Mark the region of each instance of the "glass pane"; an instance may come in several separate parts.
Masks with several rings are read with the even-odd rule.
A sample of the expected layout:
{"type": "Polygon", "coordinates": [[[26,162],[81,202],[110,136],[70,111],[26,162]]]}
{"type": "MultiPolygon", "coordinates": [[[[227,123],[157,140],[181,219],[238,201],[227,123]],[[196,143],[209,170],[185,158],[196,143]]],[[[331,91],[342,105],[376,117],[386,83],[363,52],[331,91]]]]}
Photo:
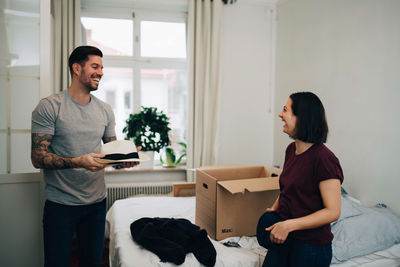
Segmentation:
{"type": "Polygon", "coordinates": [[[40,0],[15,0],[9,1],[1,0],[0,3],[0,7],[5,9],[7,12],[11,12],[19,14],[20,13],[26,13],[37,14],[39,17],[40,7],[40,0]]]}
{"type": "MultiPolygon", "coordinates": [[[[29,13],[9,10],[5,15],[6,21],[6,30],[5,41],[7,49],[5,50],[7,55],[6,60],[8,67],[17,68],[17,72],[17,73],[25,75],[31,75],[31,70],[30,66],[39,66],[40,58],[40,37],[39,14],[34,15],[33,13],[29,13]],[[22,70],[18,70],[19,67],[22,70]]],[[[38,68],[34,68],[36,75],[38,75],[38,68]]]]}
{"type": "Polygon", "coordinates": [[[11,129],[31,129],[31,116],[32,112],[38,103],[39,101],[39,80],[26,79],[26,80],[10,80],[11,98],[11,129]]]}
{"type": "Polygon", "coordinates": [[[30,154],[31,154],[30,147],[31,149],[31,134],[25,133],[19,133],[17,134],[11,134],[11,173],[39,172],[39,170],[34,168],[31,162],[30,154]]]}
{"type": "Polygon", "coordinates": [[[0,129],[5,129],[7,128],[6,123],[6,101],[6,83],[5,78],[0,77],[0,129]]]}
{"type": "Polygon", "coordinates": [[[97,47],[102,51],[104,55],[129,56],[133,55],[133,20],[114,19],[96,18],[82,17],[81,21],[83,25],[86,30],[86,44],[91,45],[97,47]]]}
{"type": "Polygon", "coordinates": [[[2,133],[0,133],[0,174],[3,174],[7,172],[7,135],[2,133]]]}
{"type": "Polygon", "coordinates": [[[162,110],[170,119],[171,137],[173,145],[183,140],[185,142],[187,135],[187,115],[188,111],[187,102],[187,74],[184,70],[172,69],[145,69],[141,71],[141,105],[148,107],[157,107],[158,110],[162,110]]]}
{"type": "Polygon", "coordinates": [[[156,57],[179,58],[186,58],[186,34],[185,23],[158,22],[150,21],[141,21],[141,56],[146,57],[156,57]]]}
{"type": "Polygon", "coordinates": [[[116,131],[117,139],[124,139],[125,137],[121,130],[125,127],[125,122],[129,115],[132,111],[133,101],[133,70],[130,68],[103,68],[104,75],[100,82],[99,89],[91,93],[112,106],[114,112],[116,123],[116,131]]]}
{"type": "Polygon", "coordinates": [[[33,77],[39,77],[40,75],[40,66],[38,65],[31,65],[27,66],[27,65],[25,66],[11,66],[9,69],[9,70],[10,75],[19,75],[33,77]]]}
{"type": "Polygon", "coordinates": [[[1,39],[0,44],[0,75],[6,75],[6,68],[9,64],[7,59],[8,57],[8,50],[7,43],[4,41],[3,40],[7,40],[6,26],[3,11],[1,7],[0,9],[0,41],[1,39]]]}

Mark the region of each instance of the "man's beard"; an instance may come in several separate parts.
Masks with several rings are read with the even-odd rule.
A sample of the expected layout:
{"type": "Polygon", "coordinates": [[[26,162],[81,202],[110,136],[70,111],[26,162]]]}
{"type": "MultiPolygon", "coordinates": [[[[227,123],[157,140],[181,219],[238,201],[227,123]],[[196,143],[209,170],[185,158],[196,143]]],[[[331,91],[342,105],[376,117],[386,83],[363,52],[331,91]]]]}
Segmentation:
{"type": "Polygon", "coordinates": [[[88,87],[88,88],[90,92],[93,91],[99,90],[98,89],[98,87],[95,88],[91,86],[88,87]]]}
{"type": "MultiPolygon", "coordinates": [[[[98,87],[93,87],[92,84],[92,77],[88,78],[88,81],[81,81],[85,86],[87,90],[87,92],[97,91],[95,90],[97,90],[99,85],[96,86],[98,87]]],[[[85,73],[82,69],[82,77],[86,77],[85,73]]],[[[100,81],[100,78],[99,79],[100,81]]]]}
{"type": "Polygon", "coordinates": [[[99,87],[93,87],[91,84],[91,82],[88,82],[84,83],[85,87],[87,89],[87,93],[88,92],[96,91],[98,88],[99,87]]]}

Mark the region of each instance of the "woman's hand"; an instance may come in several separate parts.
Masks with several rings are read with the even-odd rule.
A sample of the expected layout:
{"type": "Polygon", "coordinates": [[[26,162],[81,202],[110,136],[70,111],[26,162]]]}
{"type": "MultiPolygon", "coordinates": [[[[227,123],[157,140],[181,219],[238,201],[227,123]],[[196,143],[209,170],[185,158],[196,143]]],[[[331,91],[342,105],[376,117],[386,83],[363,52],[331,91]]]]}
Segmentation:
{"type": "Polygon", "coordinates": [[[291,232],[290,221],[286,220],[286,221],[279,222],[265,229],[267,231],[271,231],[270,234],[270,239],[272,243],[280,244],[284,243],[287,238],[289,233],[291,232]]]}

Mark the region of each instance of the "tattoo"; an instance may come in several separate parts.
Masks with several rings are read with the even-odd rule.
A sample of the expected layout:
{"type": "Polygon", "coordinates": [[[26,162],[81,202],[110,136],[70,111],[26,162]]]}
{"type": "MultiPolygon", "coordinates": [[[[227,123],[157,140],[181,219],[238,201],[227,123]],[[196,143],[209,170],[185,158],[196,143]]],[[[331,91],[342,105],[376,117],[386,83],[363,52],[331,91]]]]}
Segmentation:
{"type": "Polygon", "coordinates": [[[47,134],[38,134],[32,133],[31,138],[32,136],[31,156],[31,160],[34,166],[34,167],[44,169],[60,169],[73,168],[72,158],[65,158],[53,153],[49,153],[48,149],[52,141],[53,135],[47,134]]]}
{"type": "Polygon", "coordinates": [[[111,136],[113,137],[103,137],[102,139],[104,144],[109,142],[114,141],[116,140],[116,136],[111,136]]]}

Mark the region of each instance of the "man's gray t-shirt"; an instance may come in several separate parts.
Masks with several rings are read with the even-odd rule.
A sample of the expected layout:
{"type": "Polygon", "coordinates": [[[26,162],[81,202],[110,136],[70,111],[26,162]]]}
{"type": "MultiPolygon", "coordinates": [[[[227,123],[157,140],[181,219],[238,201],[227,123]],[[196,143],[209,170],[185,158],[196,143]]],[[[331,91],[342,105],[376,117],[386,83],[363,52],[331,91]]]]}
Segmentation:
{"type": "MultiPolygon", "coordinates": [[[[101,148],[101,141],[103,137],[110,137],[115,136],[115,121],[113,112],[110,106],[91,94],[91,101],[87,104],[80,104],[74,101],[68,93],[68,89],[63,91],[43,99],[42,99],[32,113],[32,133],[52,134],[53,138],[48,152],[69,158],[76,157],[91,153],[99,153],[101,148]]],[[[104,177],[104,170],[93,172],[83,168],[72,168],[70,169],[44,169],[43,171],[46,184],[46,198],[51,201],[63,204],[72,205],[90,204],[98,202],[102,200],[106,197],[106,191],[104,177]]]]}

